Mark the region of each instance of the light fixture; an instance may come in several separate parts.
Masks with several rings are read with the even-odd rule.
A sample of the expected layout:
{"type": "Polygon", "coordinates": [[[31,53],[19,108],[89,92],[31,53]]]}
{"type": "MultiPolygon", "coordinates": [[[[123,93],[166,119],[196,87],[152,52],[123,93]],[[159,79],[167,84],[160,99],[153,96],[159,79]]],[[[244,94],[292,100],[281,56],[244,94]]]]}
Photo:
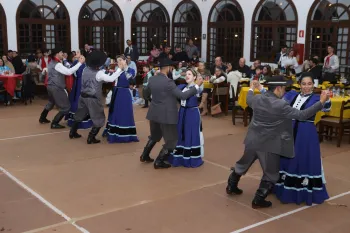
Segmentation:
{"type": "Polygon", "coordinates": [[[321,37],[319,35],[315,37],[318,39],[321,37]]]}
{"type": "Polygon", "coordinates": [[[195,37],[195,40],[197,40],[197,37],[195,37]]]}
{"type": "Polygon", "coordinates": [[[238,34],[235,34],[236,39],[238,36],[238,34]]]}

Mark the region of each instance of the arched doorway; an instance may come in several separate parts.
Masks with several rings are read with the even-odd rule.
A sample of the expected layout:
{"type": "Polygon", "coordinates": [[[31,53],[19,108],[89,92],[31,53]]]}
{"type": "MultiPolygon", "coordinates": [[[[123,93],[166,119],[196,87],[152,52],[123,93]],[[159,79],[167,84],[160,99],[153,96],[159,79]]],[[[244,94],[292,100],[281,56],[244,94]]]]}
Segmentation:
{"type": "Polygon", "coordinates": [[[183,0],[185,1],[180,2],[176,8],[173,17],[173,32],[172,37],[173,47],[180,45],[184,49],[188,39],[193,39],[194,43],[200,50],[201,46],[202,23],[200,10],[196,4],[192,1],[188,0],[183,0]]]}
{"type": "Polygon", "coordinates": [[[88,0],[83,6],[80,12],[79,17],[79,44],[80,48],[83,48],[85,43],[91,45],[95,48],[110,53],[112,57],[123,53],[124,45],[124,21],[122,13],[120,9],[113,0],[88,0]]]}
{"type": "Polygon", "coordinates": [[[274,62],[275,56],[280,50],[282,45],[291,48],[297,41],[297,32],[298,20],[296,8],[291,0],[261,0],[258,4],[253,14],[252,24],[251,45],[251,60],[259,59],[263,62],[274,62]]]}
{"type": "Polygon", "coordinates": [[[241,7],[236,0],[222,0],[216,2],[211,9],[209,14],[208,25],[208,42],[207,56],[210,63],[214,62],[216,56],[221,56],[224,61],[236,63],[243,55],[244,33],[244,15],[241,7]]]}
{"type": "Polygon", "coordinates": [[[170,22],[168,13],[164,6],[160,3],[156,1],[151,0],[147,0],[141,2],[135,9],[132,16],[131,30],[132,32],[132,39],[133,43],[137,45],[140,55],[143,56],[149,55],[150,50],[151,50],[153,45],[165,44],[169,43],[170,36],[169,34],[170,22]]]}
{"type": "MultiPolygon", "coordinates": [[[[306,39],[306,56],[308,57],[317,55],[322,60],[327,54],[327,46],[331,43],[335,48],[335,52],[339,58],[339,62],[341,66],[350,64],[350,44],[349,40],[350,32],[350,2],[345,0],[316,0],[310,9],[308,16],[306,39]]],[[[345,67],[340,67],[340,72],[345,73],[345,67]]]]}
{"type": "Polygon", "coordinates": [[[8,45],[7,38],[7,33],[6,16],[4,10],[1,4],[0,5],[0,45],[1,43],[0,50],[0,55],[4,55],[7,51],[8,50],[7,45],[8,45]]]}
{"type": "Polygon", "coordinates": [[[31,54],[37,49],[53,49],[57,47],[61,47],[67,51],[71,49],[70,42],[70,23],[68,11],[64,5],[60,0],[23,0],[17,10],[17,31],[18,49],[21,54],[31,54]]]}

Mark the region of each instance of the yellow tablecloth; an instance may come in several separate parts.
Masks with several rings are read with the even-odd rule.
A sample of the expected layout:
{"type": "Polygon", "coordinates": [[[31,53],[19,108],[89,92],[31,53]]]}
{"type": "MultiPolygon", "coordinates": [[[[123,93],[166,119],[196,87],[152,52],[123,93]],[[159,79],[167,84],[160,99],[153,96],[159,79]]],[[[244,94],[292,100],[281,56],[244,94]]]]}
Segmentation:
{"type": "MultiPolygon", "coordinates": [[[[251,87],[242,87],[238,98],[238,105],[242,107],[244,109],[246,109],[248,106],[246,102],[247,95],[250,88],[251,87]]],[[[255,89],[254,94],[260,94],[260,91],[256,90],[255,89]]]]}
{"type": "Polygon", "coordinates": [[[213,83],[207,82],[204,81],[203,84],[204,88],[209,88],[207,89],[211,88],[215,88],[214,87],[213,83]]]}
{"type": "MultiPolygon", "coordinates": [[[[322,116],[340,117],[340,113],[342,102],[350,99],[350,97],[348,96],[344,98],[339,97],[331,98],[331,100],[332,106],[330,112],[320,112],[316,115],[315,120],[315,124],[316,124],[320,121],[322,116]]],[[[344,118],[350,118],[350,114],[347,110],[344,115],[344,118]]]]}
{"type": "MultiPolygon", "coordinates": [[[[318,112],[316,116],[315,117],[315,124],[317,124],[320,120],[322,116],[325,116],[340,117],[340,111],[342,102],[347,100],[350,99],[350,97],[341,98],[339,97],[334,97],[336,98],[331,98],[332,106],[331,111],[326,113],[324,112],[318,112]]],[[[246,109],[248,106],[246,102],[247,95],[249,90],[249,87],[242,87],[239,96],[238,101],[238,105],[242,107],[244,109],[246,109]]],[[[344,116],[345,118],[349,118],[350,120],[350,113],[348,112],[346,112],[344,116]]],[[[260,94],[260,91],[256,90],[255,89],[254,94],[260,94]]]]}

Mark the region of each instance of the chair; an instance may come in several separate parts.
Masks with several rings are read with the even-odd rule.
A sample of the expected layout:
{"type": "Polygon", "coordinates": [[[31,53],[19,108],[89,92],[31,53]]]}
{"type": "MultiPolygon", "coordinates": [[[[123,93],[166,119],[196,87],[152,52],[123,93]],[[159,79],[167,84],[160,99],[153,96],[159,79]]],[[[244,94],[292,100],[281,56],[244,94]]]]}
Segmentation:
{"type": "Polygon", "coordinates": [[[242,107],[237,104],[238,100],[239,93],[241,89],[241,85],[238,83],[237,89],[237,93],[236,94],[234,90],[231,85],[233,95],[234,95],[232,111],[232,122],[234,126],[236,122],[235,120],[238,118],[243,119],[244,126],[247,126],[248,124],[248,115],[249,117],[249,121],[251,121],[251,116],[252,116],[248,110],[249,107],[246,108],[248,109],[243,109],[242,107]],[[240,113],[242,114],[237,114],[240,113]]]}
{"type": "MultiPolygon", "coordinates": [[[[340,116],[339,118],[335,117],[325,117],[320,120],[319,125],[319,138],[320,142],[322,142],[324,136],[329,137],[337,138],[337,147],[341,147],[340,146],[344,132],[345,129],[350,129],[350,119],[344,119],[344,113],[348,111],[350,111],[350,100],[346,100],[348,101],[343,101],[342,104],[340,111],[340,116]],[[329,127],[337,129],[333,136],[333,132],[331,132],[331,135],[324,131],[325,127],[329,127]]],[[[350,143],[350,134],[349,136],[349,145],[350,143]]]]}
{"type": "Polygon", "coordinates": [[[8,95],[6,90],[3,86],[3,82],[1,80],[0,82],[0,95],[2,95],[4,99],[4,105],[7,106],[8,104],[8,100],[7,95],[8,95]]]}
{"type": "MultiPolygon", "coordinates": [[[[229,93],[230,83],[221,83],[219,84],[215,84],[213,90],[210,105],[213,106],[221,102],[221,107],[222,111],[226,116],[228,115],[229,97],[229,93]]],[[[208,109],[210,109],[209,107],[208,109]]]]}

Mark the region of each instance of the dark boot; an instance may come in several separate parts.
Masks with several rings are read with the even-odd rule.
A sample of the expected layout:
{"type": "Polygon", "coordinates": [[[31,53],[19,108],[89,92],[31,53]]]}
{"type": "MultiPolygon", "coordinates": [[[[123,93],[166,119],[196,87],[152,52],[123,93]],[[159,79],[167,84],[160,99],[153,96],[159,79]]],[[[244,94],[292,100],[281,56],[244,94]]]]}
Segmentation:
{"type": "Polygon", "coordinates": [[[40,119],[39,117],[39,122],[42,124],[46,124],[52,122],[48,120],[47,117],[47,116],[49,112],[48,110],[44,109],[42,113],[41,114],[40,119]]]}
{"type": "Polygon", "coordinates": [[[167,149],[163,148],[162,149],[159,154],[154,163],[154,168],[157,169],[162,169],[169,168],[172,166],[164,161],[168,160],[167,159],[169,153],[167,149]]]}
{"type": "Polygon", "coordinates": [[[141,108],[148,108],[148,100],[145,100],[145,103],[143,107],[141,108]]]}
{"type": "Polygon", "coordinates": [[[150,139],[149,139],[145,147],[144,148],[142,155],[140,157],[140,161],[143,162],[149,163],[154,161],[155,160],[150,157],[150,153],[154,146],[155,146],[156,142],[150,139]]]}
{"type": "Polygon", "coordinates": [[[75,121],[74,122],[70,130],[69,137],[70,139],[79,138],[81,137],[81,135],[77,133],[79,122],[75,121]]]}
{"type": "Polygon", "coordinates": [[[265,200],[270,191],[269,188],[271,186],[270,182],[262,181],[259,188],[256,192],[255,196],[252,202],[252,207],[253,209],[262,208],[267,208],[272,206],[272,202],[268,201],[265,200]]]}
{"type": "Polygon", "coordinates": [[[62,129],[66,127],[59,124],[59,123],[63,118],[65,115],[65,113],[61,112],[59,112],[54,118],[51,124],[51,129],[62,129]]]}
{"type": "Polygon", "coordinates": [[[100,128],[94,127],[93,127],[90,132],[87,140],[87,144],[96,144],[101,142],[102,141],[98,140],[95,138],[96,136],[99,132],[100,128]]]}
{"type": "Polygon", "coordinates": [[[233,194],[239,195],[243,193],[243,191],[242,190],[238,188],[238,183],[241,177],[241,175],[239,175],[236,173],[235,172],[233,168],[231,173],[228,179],[228,184],[226,188],[226,193],[230,195],[233,194]]]}

